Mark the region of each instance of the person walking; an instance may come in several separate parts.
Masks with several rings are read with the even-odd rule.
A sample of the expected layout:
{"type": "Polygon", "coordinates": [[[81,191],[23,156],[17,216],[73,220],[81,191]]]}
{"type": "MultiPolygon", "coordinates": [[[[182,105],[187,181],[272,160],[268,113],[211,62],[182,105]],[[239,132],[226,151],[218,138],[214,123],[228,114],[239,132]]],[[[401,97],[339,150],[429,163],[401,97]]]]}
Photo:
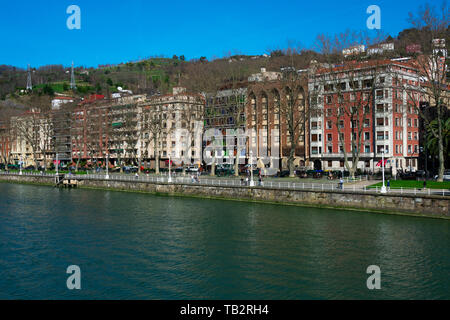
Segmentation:
{"type": "Polygon", "coordinates": [[[426,178],[423,183],[423,189],[426,190],[427,183],[426,182],[426,178]]]}
{"type": "Polygon", "coordinates": [[[387,190],[390,191],[390,181],[388,178],[387,183],[387,190]]]}
{"type": "Polygon", "coordinates": [[[339,189],[343,190],[341,189],[343,189],[343,185],[344,181],[342,177],[341,176],[339,183],[339,189]]]}

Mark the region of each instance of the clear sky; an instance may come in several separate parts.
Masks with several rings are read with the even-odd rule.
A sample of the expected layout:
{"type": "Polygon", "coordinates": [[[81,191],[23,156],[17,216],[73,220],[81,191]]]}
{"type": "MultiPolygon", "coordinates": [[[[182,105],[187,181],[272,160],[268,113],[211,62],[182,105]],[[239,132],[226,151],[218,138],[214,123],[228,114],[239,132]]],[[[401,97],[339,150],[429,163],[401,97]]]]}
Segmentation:
{"type": "Polygon", "coordinates": [[[62,64],[68,67],[73,59],[77,66],[95,66],[102,64],[126,62],[140,58],[158,55],[170,57],[174,54],[183,55],[188,59],[204,56],[208,58],[224,56],[228,53],[263,54],[270,48],[285,47],[289,41],[296,41],[307,47],[312,45],[317,34],[322,33],[334,34],[348,29],[361,30],[366,28],[366,21],[369,16],[366,12],[368,6],[374,4],[381,8],[381,30],[395,37],[402,29],[410,27],[407,21],[408,11],[416,12],[418,7],[427,1],[423,0],[260,0],[219,1],[177,0],[162,1],[148,0],[105,1],[101,0],[72,0],[10,1],[2,0],[0,8],[0,64],[7,64],[25,68],[28,63],[35,67],[50,64],[62,64]],[[73,4],[81,8],[81,30],[69,30],[65,23],[70,16],[65,10],[73,4]]]}

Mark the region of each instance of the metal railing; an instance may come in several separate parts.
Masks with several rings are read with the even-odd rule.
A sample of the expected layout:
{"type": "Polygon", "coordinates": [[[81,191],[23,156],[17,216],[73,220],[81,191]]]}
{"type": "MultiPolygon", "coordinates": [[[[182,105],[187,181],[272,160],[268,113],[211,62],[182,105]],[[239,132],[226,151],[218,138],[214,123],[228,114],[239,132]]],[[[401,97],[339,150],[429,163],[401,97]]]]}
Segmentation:
{"type": "MultiPolygon", "coordinates": [[[[253,179],[253,186],[250,185],[250,181],[236,179],[214,178],[205,178],[203,175],[193,179],[191,176],[183,176],[172,174],[170,184],[183,184],[222,187],[233,187],[264,188],[290,190],[327,191],[355,193],[380,194],[381,187],[372,187],[352,185],[341,185],[338,183],[320,183],[262,180],[260,183],[258,179],[253,179]]],[[[80,180],[98,180],[117,181],[147,183],[163,183],[168,184],[169,177],[168,174],[158,176],[141,174],[142,175],[122,174],[109,174],[109,178],[104,174],[85,174],[81,175],[71,174],[65,174],[65,178],[80,180]]],[[[387,189],[387,193],[383,195],[396,194],[421,195],[450,196],[450,189],[410,188],[396,188],[392,187],[387,189]]],[[[46,177],[55,177],[56,173],[39,173],[22,171],[22,176],[46,177]]],[[[0,175],[20,175],[19,172],[15,173],[0,171],[0,175]]],[[[353,181],[360,181],[358,178],[353,181]]],[[[346,179],[348,183],[350,179],[346,179]]]]}

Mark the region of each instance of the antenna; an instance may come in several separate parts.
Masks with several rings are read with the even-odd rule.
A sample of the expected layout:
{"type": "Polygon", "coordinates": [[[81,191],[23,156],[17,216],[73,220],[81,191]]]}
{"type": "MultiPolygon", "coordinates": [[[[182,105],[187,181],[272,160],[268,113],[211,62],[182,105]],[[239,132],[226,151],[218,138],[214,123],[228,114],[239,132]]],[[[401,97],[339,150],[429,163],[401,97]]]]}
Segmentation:
{"type": "Polygon", "coordinates": [[[74,72],[74,64],[72,60],[71,74],[71,78],[70,87],[72,89],[76,89],[76,86],[74,72]]]}
{"type": "Polygon", "coordinates": [[[26,89],[28,90],[32,90],[32,86],[31,73],[31,69],[29,64],[28,63],[27,76],[27,82],[26,89]]]}

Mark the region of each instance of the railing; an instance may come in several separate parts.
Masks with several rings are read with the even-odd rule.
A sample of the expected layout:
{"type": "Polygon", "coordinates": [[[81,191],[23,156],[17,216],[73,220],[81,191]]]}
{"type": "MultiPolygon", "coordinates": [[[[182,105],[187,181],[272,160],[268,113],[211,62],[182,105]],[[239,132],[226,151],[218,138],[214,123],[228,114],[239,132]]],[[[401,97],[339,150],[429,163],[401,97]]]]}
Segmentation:
{"type": "Polygon", "coordinates": [[[23,170],[22,172],[18,171],[19,172],[1,171],[0,170],[0,175],[19,175],[24,176],[43,177],[55,177],[56,175],[56,173],[49,173],[45,172],[39,173],[27,171],[23,170]]]}
{"type": "MultiPolygon", "coordinates": [[[[257,179],[253,179],[253,186],[250,185],[250,181],[235,179],[229,179],[219,178],[213,179],[200,176],[197,180],[189,176],[181,176],[174,174],[171,176],[172,184],[183,184],[209,186],[261,188],[265,188],[289,190],[328,191],[355,193],[380,194],[381,187],[371,187],[352,185],[340,185],[340,183],[319,183],[263,180],[260,183],[257,179]]],[[[110,174],[108,178],[105,174],[89,174],[83,175],[65,174],[65,178],[80,180],[101,180],[130,182],[149,183],[163,183],[167,184],[169,177],[167,173],[165,175],[155,176],[123,174],[110,174]]],[[[385,195],[394,194],[421,195],[450,196],[450,189],[396,188],[390,187],[385,195]]],[[[48,177],[55,177],[56,173],[36,173],[23,171],[21,176],[48,177]]],[[[348,177],[344,179],[345,183],[368,180],[366,175],[353,180],[348,177]]],[[[20,175],[19,173],[15,173],[0,171],[0,175],[20,175]]]]}

